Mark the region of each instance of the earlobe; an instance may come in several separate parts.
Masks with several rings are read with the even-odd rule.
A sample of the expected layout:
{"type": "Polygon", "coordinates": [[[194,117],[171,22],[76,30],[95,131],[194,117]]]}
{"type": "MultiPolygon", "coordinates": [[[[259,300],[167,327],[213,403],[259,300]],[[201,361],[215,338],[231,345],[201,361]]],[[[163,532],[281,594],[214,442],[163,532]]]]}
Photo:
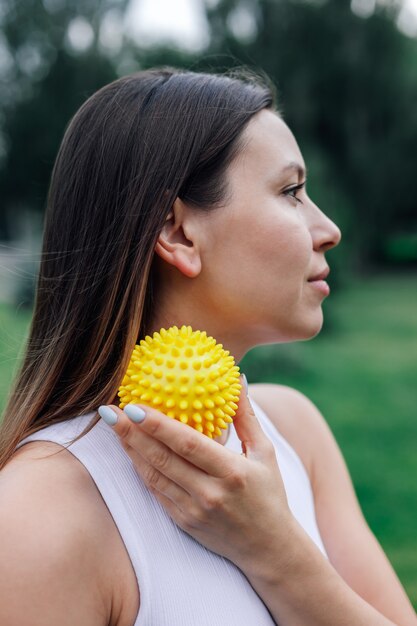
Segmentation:
{"type": "Polygon", "coordinates": [[[177,198],[173,205],[173,209],[169,214],[162,229],[155,246],[155,251],[157,255],[167,263],[175,267],[184,275],[191,278],[195,277],[201,272],[201,261],[199,253],[196,246],[191,237],[185,224],[186,218],[186,214],[182,201],[177,198]]]}

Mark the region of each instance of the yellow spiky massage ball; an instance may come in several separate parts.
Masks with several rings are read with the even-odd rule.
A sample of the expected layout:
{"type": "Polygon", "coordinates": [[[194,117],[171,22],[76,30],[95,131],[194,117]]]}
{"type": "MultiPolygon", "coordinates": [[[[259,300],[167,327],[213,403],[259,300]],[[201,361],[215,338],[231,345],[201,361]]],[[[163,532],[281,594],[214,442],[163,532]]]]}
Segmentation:
{"type": "Polygon", "coordinates": [[[191,326],[184,326],[180,329],[176,326],[153,333],[153,337],[147,336],[135,347],[126,373],[118,392],[122,409],[129,403],[138,403],[153,407],[170,417],[187,424],[211,438],[221,435],[223,429],[227,428],[237,410],[240,391],[242,386],[239,381],[239,369],[229,351],[224,350],[222,344],[217,344],[214,338],[199,330],[193,331],[191,326]]]}

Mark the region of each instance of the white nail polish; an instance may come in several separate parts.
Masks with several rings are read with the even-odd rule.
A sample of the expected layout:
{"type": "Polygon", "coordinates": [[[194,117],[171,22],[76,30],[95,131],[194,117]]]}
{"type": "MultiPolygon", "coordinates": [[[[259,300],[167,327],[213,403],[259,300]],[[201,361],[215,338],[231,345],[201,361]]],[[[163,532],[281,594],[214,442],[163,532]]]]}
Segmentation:
{"type": "Polygon", "coordinates": [[[98,408],[98,412],[103,421],[110,426],[114,426],[117,423],[118,419],[117,415],[115,411],[109,407],[105,405],[103,405],[98,408]]]}
{"type": "Polygon", "coordinates": [[[142,422],[145,418],[146,415],[144,410],[141,408],[133,404],[129,404],[124,407],[124,411],[131,421],[138,423],[142,422]]]}

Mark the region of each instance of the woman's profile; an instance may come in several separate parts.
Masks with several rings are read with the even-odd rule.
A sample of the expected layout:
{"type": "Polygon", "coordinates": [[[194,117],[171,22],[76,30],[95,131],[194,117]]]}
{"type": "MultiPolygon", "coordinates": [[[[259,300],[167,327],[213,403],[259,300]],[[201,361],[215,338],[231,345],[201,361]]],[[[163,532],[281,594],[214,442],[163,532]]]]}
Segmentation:
{"type": "Polygon", "coordinates": [[[397,577],[363,517],[339,448],[319,412],[304,395],[284,386],[258,384],[242,390],[234,423],[215,441],[149,407],[134,405],[119,409],[117,393],[136,342],[162,328],[186,325],[208,332],[239,361],[256,345],[311,339],[322,329],[322,302],[329,294],[326,252],[339,244],[340,230],[309,198],[306,188],[306,165],[295,139],[279,111],[269,80],[247,71],[218,75],[165,67],[138,72],[105,85],[83,104],[68,125],[53,169],[46,211],[42,254],[33,316],[23,362],[7,402],[0,431],[0,624],[11,626],[143,626],[326,625],[409,626],[417,624],[416,615],[397,577]]]}

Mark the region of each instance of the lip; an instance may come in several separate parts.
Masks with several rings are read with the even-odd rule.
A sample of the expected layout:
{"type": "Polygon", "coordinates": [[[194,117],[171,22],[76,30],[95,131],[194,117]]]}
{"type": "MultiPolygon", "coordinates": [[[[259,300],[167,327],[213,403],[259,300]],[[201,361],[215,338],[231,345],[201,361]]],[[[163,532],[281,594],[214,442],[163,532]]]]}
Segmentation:
{"type": "Polygon", "coordinates": [[[326,298],[330,293],[330,288],[326,280],[327,276],[329,275],[330,271],[329,267],[325,267],[321,272],[308,279],[308,282],[315,288],[326,298]]]}
{"type": "Polygon", "coordinates": [[[330,293],[330,288],[328,284],[325,280],[316,280],[312,281],[309,281],[309,284],[320,292],[325,297],[329,295],[330,293]]]}
{"type": "Polygon", "coordinates": [[[308,279],[308,282],[325,281],[328,276],[330,272],[330,268],[326,267],[319,273],[308,279]]]}

